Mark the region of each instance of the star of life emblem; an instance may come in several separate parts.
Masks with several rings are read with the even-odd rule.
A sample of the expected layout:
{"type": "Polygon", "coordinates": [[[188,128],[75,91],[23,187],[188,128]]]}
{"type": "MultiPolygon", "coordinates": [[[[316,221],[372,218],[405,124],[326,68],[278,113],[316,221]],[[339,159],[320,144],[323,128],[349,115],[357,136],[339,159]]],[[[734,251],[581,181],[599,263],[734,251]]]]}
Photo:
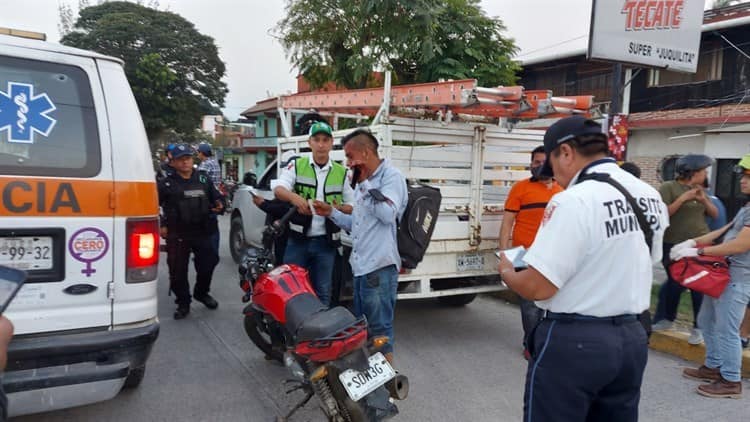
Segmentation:
{"type": "Polygon", "coordinates": [[[34,143],[34,133],[48,137],[57,121],[48,114],[57,109],[46,93],[34,94],[34,86],[30,84],[14,82],[8,82],[7,92],[0,91],[0,133],[7,131],[8,135],[8,141],[12,143],[23,143],[30,144],[34,143]]]}

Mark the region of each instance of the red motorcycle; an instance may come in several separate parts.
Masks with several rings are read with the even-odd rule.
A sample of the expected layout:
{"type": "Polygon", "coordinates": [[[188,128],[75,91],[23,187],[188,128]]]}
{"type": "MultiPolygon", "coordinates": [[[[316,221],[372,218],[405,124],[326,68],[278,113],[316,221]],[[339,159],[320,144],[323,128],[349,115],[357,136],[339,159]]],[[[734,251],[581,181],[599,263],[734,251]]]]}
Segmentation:
{"type": "Polygon", "coordinates": [[[316,395],[329,422],[370,422],[383,420],[396,415],[398,411],[392,399],[404,400],[408,393],[408,379],[395,371],[379,349],[388,342],[388,337],[374,337],[368,341],[366,317],[356,318],[347,308],[339,306],[329,309],[321,303],[311,286],[307,270],[295,265],[282,265],[274,267],[273,240],[282,234],[287,222],[296,211],[292,208],[279,220],[264,229],[262,248],[248,250],[239,267],[240,286],[245,292],[242,301],[251,303],[243,309],[245,329],[252,342],[270,359],[282,362],[294,378],[286,381],[297,384],[286,393],[301,389],[306,393],[304,398],[279,420],[284,421],[316,395]]]}

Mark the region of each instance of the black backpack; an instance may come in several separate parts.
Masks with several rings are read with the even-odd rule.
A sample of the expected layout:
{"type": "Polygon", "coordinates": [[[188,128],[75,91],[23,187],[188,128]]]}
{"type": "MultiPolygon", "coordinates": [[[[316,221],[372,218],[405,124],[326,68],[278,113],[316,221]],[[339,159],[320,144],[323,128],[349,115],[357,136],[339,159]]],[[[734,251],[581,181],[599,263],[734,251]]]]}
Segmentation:
{"type": "Polygon", "coordinates": [[[430,242],[438,218],[441,201],[441,194],[438,188],[420,184],[411,185],[407,182],[408,199],[407,206],[397,228],[397,240],[399,253],[401,257],[403,268],[414,269],[422,260],[430,242]]]}

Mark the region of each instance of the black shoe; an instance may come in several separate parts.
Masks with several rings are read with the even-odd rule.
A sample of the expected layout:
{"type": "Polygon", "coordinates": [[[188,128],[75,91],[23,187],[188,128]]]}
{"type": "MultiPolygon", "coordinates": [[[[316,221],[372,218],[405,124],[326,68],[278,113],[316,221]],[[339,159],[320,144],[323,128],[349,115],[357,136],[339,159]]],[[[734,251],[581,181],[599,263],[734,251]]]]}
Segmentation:
{"type": "Polygon", "coordinates": [[[183,319],[188,315],[190,311],[190,307],[186,305],[180,305],[175,311],[173,315],[174,319],[177,320],[183,319]]]}
{"type": "Polygon", "coordinates": [[[199,302],[203,303],[206,307],[213,310],[214,309],[218,308],[219,304],[218,303],[213,297],[208,294],[206,294],[202,296],[194,296],[194,299],[199,302]]]}

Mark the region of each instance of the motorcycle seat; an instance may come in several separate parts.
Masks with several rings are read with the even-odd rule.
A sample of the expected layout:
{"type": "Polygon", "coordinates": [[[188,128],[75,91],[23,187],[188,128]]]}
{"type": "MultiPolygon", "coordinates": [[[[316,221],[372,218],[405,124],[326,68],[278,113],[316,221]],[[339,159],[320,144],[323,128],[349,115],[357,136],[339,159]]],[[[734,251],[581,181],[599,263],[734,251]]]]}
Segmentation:
{"type": "Polygon", "coordinates": [[[298,342],[315,340],[325,338],[333,335],[355,324],[357,320],[351,312],[344,307],[339,306],[316,313],[311,318],[303,322],[296,333],[297,340],[298,342]]]}
{"type": "Polygon", "coordinates": [[[285,310],[285,315],[286,319],[285,326],[288,332],[294,335],[303,323],[313,315],[320,312],[324,311],[326,308],[314,294],[308,293],[302,293],[291,298],[286,305],[285,310]]]}
{"type": "Polygon", "coordinates": [[[295,336],[298,342],[319,339],[332,335],[354,324],[356,319],[349,310],[343,307],[338,307],[327,309],[314,294],[304,293],[290,299],[286,307],[286,322],[285,327],[289,333],[295,336]]]}

